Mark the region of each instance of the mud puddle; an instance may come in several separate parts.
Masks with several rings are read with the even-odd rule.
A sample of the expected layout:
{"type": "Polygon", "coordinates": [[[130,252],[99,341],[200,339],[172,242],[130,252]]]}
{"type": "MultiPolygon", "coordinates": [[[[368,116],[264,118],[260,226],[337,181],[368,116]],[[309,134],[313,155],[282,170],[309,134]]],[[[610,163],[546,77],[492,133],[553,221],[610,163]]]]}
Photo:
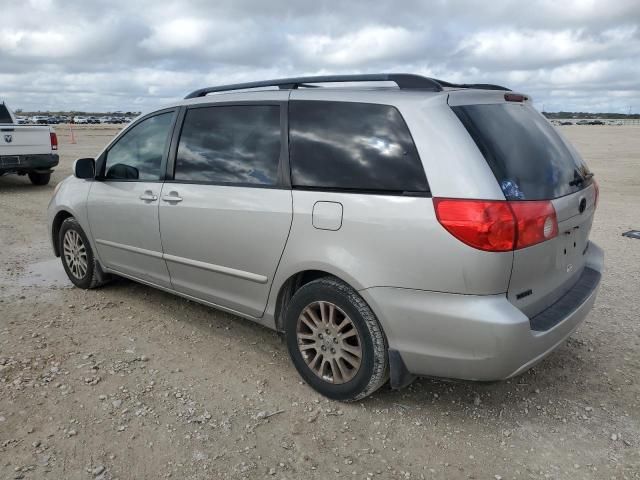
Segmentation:
{"type": "Polygon", "coordinates": [[[35,263],[25,266],[24,272],[14,278],[17,285],[24,287],[48,287],[69,288],[73,286],[68,278],[63,268],[61,261],[57,258],[35,263]]]}

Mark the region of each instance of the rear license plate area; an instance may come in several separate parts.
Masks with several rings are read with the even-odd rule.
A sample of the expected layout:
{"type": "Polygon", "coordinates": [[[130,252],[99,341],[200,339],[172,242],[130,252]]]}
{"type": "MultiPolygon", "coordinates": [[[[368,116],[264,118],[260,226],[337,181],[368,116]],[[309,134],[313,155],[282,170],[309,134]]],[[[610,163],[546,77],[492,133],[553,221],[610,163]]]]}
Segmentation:
{"type": "Polygon", "coordinates": [[[567,273],[571,274],[581,268],[584,262],[583,258],[588,239],[588,225],[583,225],[574,227],[563,233],[564,246],[563,247],[563,263],[567,273]]]}

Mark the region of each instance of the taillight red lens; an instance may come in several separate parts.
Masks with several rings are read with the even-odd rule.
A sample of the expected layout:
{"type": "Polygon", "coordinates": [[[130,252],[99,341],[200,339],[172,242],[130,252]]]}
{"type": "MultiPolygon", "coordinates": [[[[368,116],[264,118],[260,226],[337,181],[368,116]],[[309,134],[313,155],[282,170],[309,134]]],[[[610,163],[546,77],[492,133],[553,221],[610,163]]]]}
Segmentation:
{"type": "Polygon", "coordinates": [[[463,242],[477,249],[489,251],[508,251],[513,249],[515,244],[515,220],[507,202],[503,201],[493,201],[433,198],[437,219],[450,233],[463,242]]]}
{"type": "Polygon", "coordinates": [[[51,149],[53,150],[57,150],[58,148],[58,142],[56,133],[52,132],[50,132],[50,137],[51,149]]]}
{"type": "Polygon", "coordinates": [[[557,236],[558,232],[558,226],[555,210],[550,201],[502,201],[435,198],[433,200],[437,219],[450,233],[463,242],[477,249],[494,252],[507,251],[528,247],[557,236]]]}
{"type": "Polygon", "coordinates": [[[517,224],[517,239],[515,248],[518,249],[534,245],[555,237],[558,235],[558,227],[555,209],[550,201],[514,201],[508,202],[514,214],[517,224]]]}

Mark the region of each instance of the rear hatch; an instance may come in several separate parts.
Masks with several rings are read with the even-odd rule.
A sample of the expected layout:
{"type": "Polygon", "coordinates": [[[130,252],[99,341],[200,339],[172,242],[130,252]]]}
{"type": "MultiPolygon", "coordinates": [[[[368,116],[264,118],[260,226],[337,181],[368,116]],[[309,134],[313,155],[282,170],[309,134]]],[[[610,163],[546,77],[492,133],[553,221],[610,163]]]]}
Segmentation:
{"type": "Polygon", "coordinates": [[[555,210],[558,224],[558,236],[525,248],[515,250],[511,277],[507,294],[509,301],[531,318],[554,303],[576,284],[584,269],[590,234],[597,198],[597,187],[587,166],[576,151],[542,115],[533,108],[526,96],[501,92],[491,92],[484,96],[482,101],[473,101],[474,96],[464,96],[449,104],[472,137],[491,169],[507,200],[518,202],[533,200],[550,201],[555,210]]]}

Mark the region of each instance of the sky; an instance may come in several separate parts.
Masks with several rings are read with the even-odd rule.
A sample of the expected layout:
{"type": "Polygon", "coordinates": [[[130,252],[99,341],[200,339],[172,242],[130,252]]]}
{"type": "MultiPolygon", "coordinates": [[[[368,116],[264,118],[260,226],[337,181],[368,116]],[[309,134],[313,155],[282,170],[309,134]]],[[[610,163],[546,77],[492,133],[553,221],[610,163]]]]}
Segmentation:
{"type": "Polygon", "coordinates": [[[497,83],[532,95],[536,108],[547,111],[640,112],[640,0],[488,1],[330,0],[193,0],[189,1],[133,0],[0,0],[0,101],[24,110],[143,111],[165,104],[203,86],[313,74],[394,72],[420,74],[454,82],[497,83]]]}

